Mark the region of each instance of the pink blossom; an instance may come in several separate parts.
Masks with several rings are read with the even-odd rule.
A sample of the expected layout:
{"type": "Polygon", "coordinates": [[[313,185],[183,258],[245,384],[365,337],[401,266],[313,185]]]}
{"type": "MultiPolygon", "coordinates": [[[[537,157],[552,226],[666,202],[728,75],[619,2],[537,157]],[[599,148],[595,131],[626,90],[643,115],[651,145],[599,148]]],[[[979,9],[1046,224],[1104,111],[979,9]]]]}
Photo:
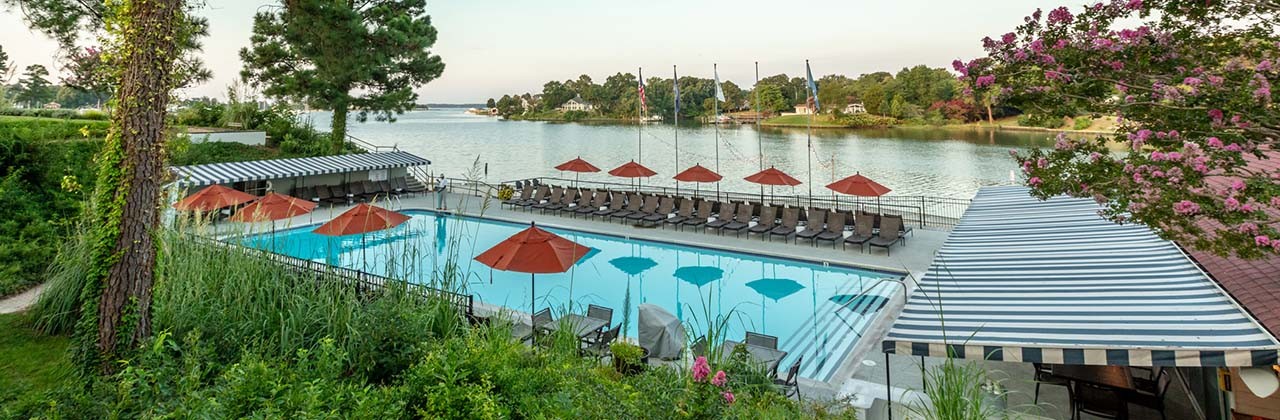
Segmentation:
{"type": "Polygon", "coordinates": [[[995,81],[995,75],[984,75],[977,78],[974,85],[980,88],[985,87],[992,85],[995,81]]]}
{"type": "Polygon", "coordinates": [[[1240,206],[1240,202],[1234,197],[1231,197],[1224,200],[1224,205],[1227,210],[1232,211],[1238,210],[1240,206]]]}
{"type": "Polygon", "coordinates": [[[1166,177],[1164,172],[1159,170],[1156,170],[1151,173],[1151,177],[1158,178],[1162,178],[1166,177]]]}
{"type": "Polygon", "coordinates": [[[1264,235],[1259,235],[1254,238],[1256,245],[1264,247],[1271,246],[1273,241],[1268,237],[1264,235]]]}
{"type": "Polygon", "coordinates": [[[1219,138],[1215,137],[1209,137],[1206,141],[1209,146],[1215,148],[1221,148],[1223,147],[1223,143],[1219,138]]]}
{"type": "Polygon", "coordinates": [[[1163,152],[1157,150],[1150,153],[1150,160],[1155,161],[1162,161],[1166,159],[1166,154],[1163,152]]]}
{"type": "Polygon", "coordinates": [[[1039,186],[1042,182],[1042,180],[1038,177],[1032,177],[1028,180],[1028,184],[1031,186],[1039,186]]]}
{"type": "Polygon", "coordinates": [[[1215,87],[1219,86],[1223,83],[1224,79],[1223,77],[1210,75],[1207,79],[1210,85],[1215,87]]]}
{"type": "Polygon", "coordinates": [[[1182,160],[1183,156],[1180,152],[1174,151],[1167,153],[1166,156],[1167,160],[1172,161],[1178,161],[1182,160]]]}
{"type": "Polygon", "coordinates": [[[1241,146],[1236,143],[1232,143],[1226,146],[1222,149],[1231,152],[1240,152],[1243,150],[1241,146]]]}
{"type": "Polygon", "coordinates": [[[1200,211],[1200,206],[1193,202],[1187,200],[1183,200],[1173,205],[1173,209],[1177,214],[1184,215],[1194,215],[1200,211]]]}
{"type": "Polygon", "coordinates": [[[1093,39],[1093,45],[1095,49],[1111,49],[1113,45],[1113,41],[1107,38],[1100,38],[1093,39]]]}
{"type": "Polygon", "coordinates": [[[1013,43],[1016,39],[1016,35],[1012,32],[1011,32],[1003,35],[1002,34],[1001,41],[1005,44],[1009,44],[1013,43]]]}
{"type": "Polygon", "coordinates": [[[1246,188],[1246,184],[1240,179],[1236,179],[1231,182],[1230,189],[1234,191],[1242,191],[1246,188]]]}
{"type": "Polygon", "coordinates": [[[1202,84],[1204,82],[1200,79],[1195,77],[1188,77],[1184,79],[1183,84],[1189,85],[1192,86],[1198,86],[1202,84]]]}
{"type": "Polygon", "coordinates": [[[1257,64],[1255,69],[1259,72],[1266,72],[1272,70],[1272,63],[1270,60],[1264,59],[1257,64]]]}
{"type": "Polygon", "coordinates": [[[1044,168],[1048,166],[1048,161],[1047,159],[1042,157],[1037,160],[1036,165],[1039,168],[1044,168]]]}
{"type": "Polygon", "coordinates": [[[1098,162],[1101,158],[1102,156],[1100,153],[1096,152],[1092,152],[1089,156],[1090,161],[1094,162],[1098,162]]]}
{"type": "Polygon", "coordinates": [[[735,400],[735,397],[733,393],[729,391],[724,391],[722,395],[727,404],[733,404],[735,400]]]}
{"type": "Polygon", "coordinates": [[[1244,234],[1256,234],[1259,228],[1255,223],[1246,222],[1237,227],[1237,232],[1244,234]]]}
{"type": "Polygon", "coordinates": [[[1028,58],[1028,54],[1026,50],[1021,48],[1016,50],[1013,57],[1015,61],[1023,61],[1028,58]]]}
{"type": "Polygon", "coordinates": [[[1037,39],[1028,44],[1028,48],[1032,51],[1038,54],[1043,54],[1045,50],[1045,47],[1043,39],[1037,39]]]}
{"type": "Polygon", "coordinates": [[[1251,213],[1257,210],[1256,206],[1254,204],[1250,203],[1241,204],[1240,211],[1246,213],[1251,213]]]}
{"type": "Polygon", "coordinates": [[[957,59],[952,62],[953,69],[959,73],[964,76],[968,76],[968,68],[962,61],[957,59]]]}
{"type": "Polygon", "coordinates": [[[714,376],[711,382],[714,386],[723,387],[727,381],[727,376],[724,371],[720,370],[714,376]]]}
{"type": "Polygon", "coordinates": [[[1112,61],[1108,64],[1112,69],[1116,71],[1120,71],[1124,69],[1125,65],[1123,62],[1116,60],[1117,61],[1112,61]]]}
{"type": "Polygon", "coordinates": [[[1042,15],[1042,11],[1039,7],[1033,12],[1032,16],[1033,20],[1038,21],[1041,19],[1042,15]]]}
{"type": "Polygon", "coordinates": [[[1074,17],[1067,7],[1058,7],[1050,12],[1048,18],[1048,24],[1072,24],[1074,17]]]}
{"type": "Polygon", "coordinates": [[[1208,114],[1214,122],[1220,122],[1224,117],[1223,112],[1219,109],[1212,109],[1208,111],[1208,114]]]}
{"type": "Polygon", "coordinates": [[[1062,49],[1066,48],[1069,44],[1067,40],[1065,39],[1060,39],[1054,44],[1054,49],[1062,49]]]}
{"type": "Polygon", "coordinates": [[[710,366],[705,356],[700,356],[695,359],[695,362],[692,368],[692,375],[695,382],[703,382],[710,373],[710,366]]]}
{"type": "Polygon", "coordinates": [[[1140,9],[1142,7],[1143,1],[1141,0],[1128,0],[1130,1],[1126,4],[1126,8],[1132,10],[1140,9]]]}
{"type": "Polygon", "coordinates": [[[1272,207],[1280,208],[1280,196],[1275,196],[1277,197],[1273,197],[1270,199],[1270,203],[1272,207]]]}
{"type": "Polygon", "coordinates": [[[1271,91],[1269,86],[1263,86],[1256,89],[1253,94],[1256,99],[1266,102],[1270,101],[1271,91]]]}

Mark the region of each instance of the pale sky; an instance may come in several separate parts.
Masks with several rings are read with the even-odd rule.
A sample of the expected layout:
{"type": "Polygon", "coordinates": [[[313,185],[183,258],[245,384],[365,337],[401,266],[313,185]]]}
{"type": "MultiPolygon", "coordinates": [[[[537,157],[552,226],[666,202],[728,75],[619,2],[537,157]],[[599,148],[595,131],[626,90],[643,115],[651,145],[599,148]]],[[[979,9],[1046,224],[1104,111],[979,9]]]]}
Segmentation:
{"type": "MultiPolygon", "coordinates": [[[[570,79],[586,73],[599,83],[615,72],[633,72],[644,66],[644,75],[669,77],[674,63],[683,75],[712,77],[712,63],[718,63],[720,77],[747,87],[754,82],[753,61],[759,61],[761,77],[784,72],[791,76],[803,75],[805,58],[810,60],[816,77],[836,73],[854,75],[881,70],[894,71],[917,63],[946,68],[954,58],[968,59],[982,55],[980,38],[1009,32],[1037,7],[1048,10],[1064,3],[1041,0],[828,0],[797,2],[752,0],[723,1],[655,0],[629,2],[592,0],[510,1],[439,0],[428,3],[428,10],[440,35],[434,50],[447,65],[442,77],[419,89],[421,103],[475,103],[507,93],[540,92],[545,81],[570,79]]],[[[215,78],[183,93],[187,96],[225,97],[226,87],[240,76],[239,49],[247,45],[254,12],[264,4],[279,4],[260,0],[210,0],[202,13],[210,19],[210,36],[204,40],[204,57],[215,78]]],[[[0,44],[20,68],[33,63],[46,65],[54,75],[59,74],[55,43],[27,29],[18,10],[0,10],[0,44]]]]}

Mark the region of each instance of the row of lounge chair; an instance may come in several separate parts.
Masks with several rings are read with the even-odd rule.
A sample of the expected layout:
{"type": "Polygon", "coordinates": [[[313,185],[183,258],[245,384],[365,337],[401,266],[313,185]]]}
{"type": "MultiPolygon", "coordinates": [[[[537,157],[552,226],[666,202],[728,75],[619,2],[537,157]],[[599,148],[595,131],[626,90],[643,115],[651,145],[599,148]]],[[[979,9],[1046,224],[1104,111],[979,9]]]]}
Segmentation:
{"type": "Polygon", "coordinates": [[[888,254],[899,241],[905,243],[905,236],[912,233],[912,228],[904,224],[903,216],[862,212],[835,211],[819,208],[785,207],[748,202],[721,202],[698,198],[666,196],[632,192],[525,185],[519,196],[501,202],[505,205],[530,211],[554,212],[574,217],[581,216],[647,225],[671,226],[682,230],[686,227],[712,229],[722,235],[726,232],[756,234],[767,240],[780,236],[785,240],[794,237],[796,242],[809,239],[815,246],[820,242],[840,243],[845,248],[856,244],[862,251],[866,245],[885,249],[888,254]]]}
{"type": "Polygon", "coordinates": [[[328,186],[323,185],[317,186],[300,187],[295,192],[295,196],[319,203],[347,204],[365,201],[373,201],[379,199],[386,199],[392,196],[425,192],[425,187],[414,187],[410,185],[405,177],[397,177],[389,180],[377,181],[356,181],[344,184],[328,186]]]}

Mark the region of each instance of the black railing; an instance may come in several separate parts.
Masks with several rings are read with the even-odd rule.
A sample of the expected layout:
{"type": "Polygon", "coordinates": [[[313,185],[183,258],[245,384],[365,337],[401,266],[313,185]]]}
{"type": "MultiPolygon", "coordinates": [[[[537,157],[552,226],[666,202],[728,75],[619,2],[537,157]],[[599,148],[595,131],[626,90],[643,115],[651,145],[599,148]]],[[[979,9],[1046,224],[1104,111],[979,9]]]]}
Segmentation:
{"type": "MultiPolygon", "coordinates": [[[[948,229],[954,227],[970,204],[971,199],[910,195],[893,195],[878,197],[863,197],[840,195],[824,195],[814,196],[783,194],[770,194],[767,187],[764,194],[733,191],[720,191],[657,185],[640,185],[614,182],[584,181],[553,177],[535,177],[540,183],[545,184],[628,191],[668,195],[695,196],[722,201],[750,202],[799,207],[814,207],[850,211],[854,210],[901,215],[906,223],[925,228],[948,229]]],[[[515,184],[515,180],[503,182],[508,185],[515,184]]]]}
{"type": "Polygon", "coordinates": [[[348,134],[346,136],[348,141],[358,147],[369,152],[377,153],[380,152],[384,152],[399,151],[398,146],[384,146],[375,144],[348,134]]]}

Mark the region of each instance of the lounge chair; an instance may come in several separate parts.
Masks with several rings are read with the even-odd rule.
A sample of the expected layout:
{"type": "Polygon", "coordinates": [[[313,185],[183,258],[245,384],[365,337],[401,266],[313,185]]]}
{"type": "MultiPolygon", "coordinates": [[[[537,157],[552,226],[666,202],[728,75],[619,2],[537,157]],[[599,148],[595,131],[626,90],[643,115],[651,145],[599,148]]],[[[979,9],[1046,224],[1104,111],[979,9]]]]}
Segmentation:
{"type": "Polygon", "coordinates": [[[408,188],[404,177],[395,177],[390,180],[391,185],[393,189],[396,194],[401,194],[408,193],[408,188]]]}
{"type": "Polygon", "coordinates": [[[894,218],[898,220],[900,228],[899,227],[900,236],[902,236],[904,245],[906,244],[906,240],[905,236],[910,233],[913,237],[912,227],[906,225],[902,215],[892,215],[886,214],[881,217],[881,220],[889,218],[894,218]]]}
{"type": "Polygon", "coordinates": [[[733,221],[722,226],[719,229],[722,234],[725,231],[734,231],[736,235],[740,235],[742,231],[746,230],[750,225],[754,211],[754,205],[749,203],[738,204],[737,213],[733,221]]]}
{"type": "Polygon", "coordinates": [[[581,208],[590,208],[590,204],[594,199],[594,194],[592,194],[592,190],[583,189],[579,191],[578,197],[571,205],[567,204],[557,210],[562,213],[570,213],[570,215],[576,214],[577,210],[581,208]]]}
{"type": "Polygon", "coordinates": [[[799,221],[801,208],[789,207],[783,210],[780,225],[769,231],[769,235],[770,241],[773,236],[784,236],[784,241],[792,235],[797,233],[796,229],[799,221]]]}
{"type": "Polygon", "coordinates": [[[643,199],[641,195],[637,193],[627,193],[627,204],[624,209],[614,212],[609,215],[610,218],[625,220],[630,214],[640,211],[643,205],[643,199]]]}
{"type": "Polygon", "coordinates": [[[309,201],[316,202],[320,201],[316,190],[314,186],[307,186],[299,188],[298,197],[309,201]]]}
{"type": "Polygon", "coordinates": [[[552,189],[551,194],[547,201],[534,204],[529,207],[530,210],[537,209],[542,210],[549,206],[558,205],[565,194],[565,190],[564,187],[557,186],[552,189]]]}
{"type": "Polygon", "coordinates": [[[530,185],[526,185],[522,190],[519,196],[501,202],[502,205],[508,205],[514,207],[519,205],[523,202],[531,199],[534,191],[534,187],[530,185]]]}
{"type": "Polygon", "coordinates": [[[778,386],[785,398],[789,398],[794,394],[797,400],[801,399],[798,383],[798,375],[801,365],[804,356],[800,354],[788,370],[785,378],[773,378],[773,385],[778,386]]]}
{"type": "Polygon", "coordinates": [[[349,197],[347,190],[344,186],[340,185],[329,186],[330,196],[329,201],[332,203],[343,204],[351,203],[349,197]]]}
{"type": "Polygon", "coordinates": [[[570,188],[565,190],[564,194],[559,202],[550,204],[541,209],[543,212],[550,211],[557,211],[571,206],[579,196],[582,190],[570,188]]]}
{"type": "Polygon", "coordinates": [[[900,227],[901,219],[893,218],[884,218],[881,223],[881,227],[877,236],[868,241],[868,244],[873,247],[885,248],[887,255],[891,255],[891,247],[901,241],[902,237],[900,233],[900,227]]]}
{"type": "Polygon", "coordinates": [[[363,185],[365,199],[368,201],[372,201],[376,199],[381,195],[384,200],[387,198],[381,189],[380,185],[376,182],[372,181],[364,181],[360,183],[363,185]]]}
{"type": "Polygon", "coordinates": [[[761,212],[756,225],[749,228],[747,232],[761,234],[763,239],[764,235],[766,235],[777,225],[777,212],[778,208],[774,206],[766,206],[761,208],[761,212]]]}
{"type": "Polygon", "coordinates": [[[679,208],[674,217],[663,220],[664,224],[664,229],[666,224],[679,225],[693,216],[694,206],[694,200],[687,198],[681,198],[680,201],[679,208]]]}
{"type": "Polygon", "coordinates": [[[661,223],[667,219],[675,209],[675,199],[672,197],[663,197],[660,201],[658,208],[655,212],[643,217],[642,221],[648,223],[661,223]]]}
{"type": "Polygon", "coordinates": [[[688,226],[698,227],[707,224],[712,212],[714,202],[707,200],[697,203],[697,211],[694,216],[681,222],[679,226],[683,229],[683,227],[688,226]]]}
{"type": "Polygon", "coordinates": [[[778,338],[775,336],[750,332],[746,332],[744,342],[747,344],[772,349],[778,349],[778,338]]]}
{"type": "Polygon", "coordinates": [[[386,180],[376,182],[379,188],[383,195],[388,197],[392,195],[398,195],[401,193],[395,189],[390,182],[386,180]]]}
{"type": "Polygon", "coordinates": [[[600,210],[605,204],[605,203],[609,198],[609,193],[604,190],[597,190],[588,205],[584,206],[579,206],[574,209],[573,216],[580,215],[590,215],[600,210]]]}
{"type": "Polygon", "coordinates": [[[707,223],[705,228],[717,229],[717,230],[726,225],[733,222],[737,205],[730,202],[720,203],[720,210],[715,220],[707,223]]]}
{"type": "Polygon", "coordinates": [[[814,208],[809,211],[804,230],[796,233],[796,239],[797,243],[801,239],[806,239],[815,240],[817,236],[825,230],[824,222],[828,212],[825,210],[814,208]]]}
{"type": "Polygon", "coordinates": [[[628,214],[624,219],[639,221],[652,214],[656,211],[659,203],[659,197],[655,195],[650,195],[644,199],[643,207],[639,211],[628,214]]]}
{"type": "Polygon", "coordinates": [[[609,194],[613,197],[609,199],[609,204],[608,208],[590,213],[592,217],[598,216],[607,217],[615,212],[622,211],[626,204],[625,194],[621,192],[613,192],[609,194]]]}
{"type": "Polygon", "coordinates": [[[869,241],[874,237],[874,218],[869,214],[859,213],[855,215],[854,232],[852,235],[844,239],[842,247],[846,247],[852,244],[857,244],[861,253],[865,249],[864,244],[869,241]]]}
{"type": "Polygon", "coordinates": [[[828,214],[826,225],[826,230],[818,234],[814,239],[815,247],[817,241],[830,241],[834,250],[835,244],[843,239],[846,216],[844,212],[834,211],[828,214]]]}
{"type": "Polygon", "coordinates": [[[517,204],[519,207],[526,209],[531,209],[535,205],[540,204],[543,200],[547,199],[550,192],[550,188],[544,185],[536,188],[534,196],[528,200],[524,200],[517,204]]]}

